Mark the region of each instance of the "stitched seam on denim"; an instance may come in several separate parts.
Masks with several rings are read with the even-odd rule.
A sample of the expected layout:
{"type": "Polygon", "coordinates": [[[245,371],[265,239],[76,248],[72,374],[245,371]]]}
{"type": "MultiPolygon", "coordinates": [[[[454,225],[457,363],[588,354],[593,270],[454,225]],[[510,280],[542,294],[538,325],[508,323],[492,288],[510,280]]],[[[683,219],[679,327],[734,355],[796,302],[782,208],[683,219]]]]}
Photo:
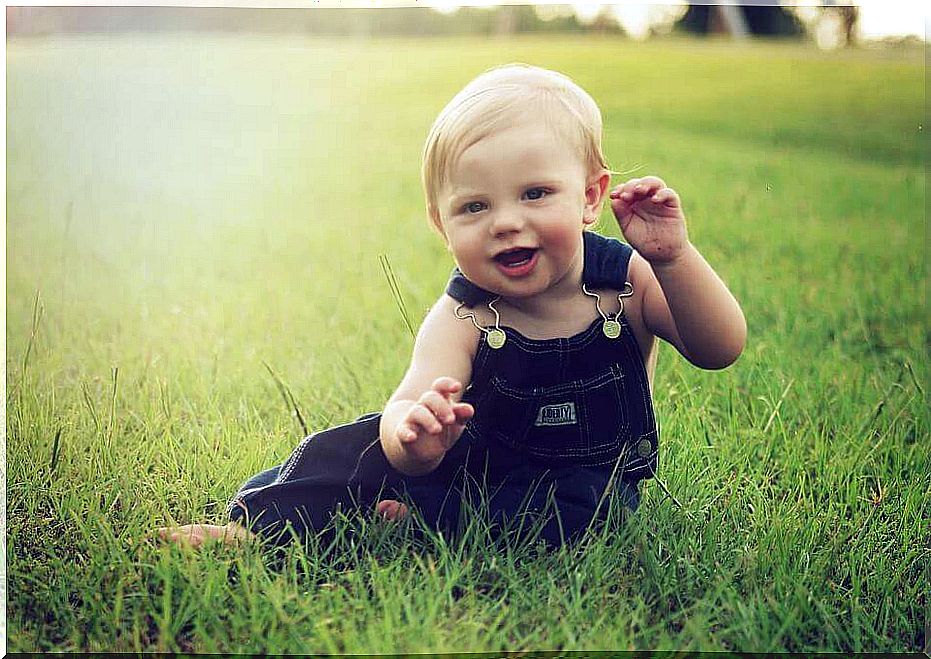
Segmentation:
{"type": "MultiPolygon", "coordinates": [[[[652,432],[657,430],[654,412],[650,395],[645,367],[641,360],[638,367],[635,363],[634,368],[640,368],[640,386],[644,404],[644,409],[647,417],[645,420],[652,432]]],[[[656,470],[653,464],[657,462],[658,448],[658,432],[657,437],[656,446],[649,456],[644,456],[645,468],[655,475],[656,470]]],[[[639,351],[637,356],[639,357],[639,351]]]]}
{"type": "MultiPolygon", "coordinates": [[[[580,440],[584,443],[588,443],[588,442],[592,436],[591,419],[591,415],[589,414],[588,405],[580,405],[579,415],[584,415],[584,432],[580,440]]],[[[579,381],[575,381],[576,387],[576,395],[578,395],[580,402],[582,396],[584,393],[580,385],[579,381]]],[[[590,447],[586,446],[587,450],[590,447]]]]}
{"type": "MultiPolygon", "coordinates": [[[[597,459],[605,455],[607,463],[616,460],[620,453],[616,444],[605,444],[599,449],[587,447],[579,448],[570,448],[564,447],[550,451],[525,444],[516,444],[500,433],[496,433],[502,442],[518,450],[537,457],[549,459],[589,457],[597,459]]],[[[644,460],[638,456],[630,458],[632,462],[644,460]]],[[[620,446],[630,446],[628,442],[622,442],[620,446]]],[[[657,453],[654,451],[647,459],[657,453]]]]}
{"type": "MultiPolygon", "coordinates": [[[[284,482],[297,468],[309,443],[316,437],[317,433],[314,433],[303,439],[301,443],[295,450],[282,468],[274,483],[284,482]]],[[[331,427],[327,431],[333,431],[356,424],[359,420],[356,420],[331,427]]]]}
{"type": "MultiPolygon", "coordinates": [[[[502,434],[496,433],[502,442],[523,452],[540,457],[552,458],[569,457],[582,457],[591,455],[597,458],[602,455],[608,455],[612,461],[617,458],[620,453],[613,445],[606,445],[602,450],[593,450],[588,447],[576,448],[562,448],[549,451],[525,444],[515,444],[502,434]]],[[[625,442],[621,447],[630,445],[625,442]]]]}
{"type": "Polygon", "coordinates": [[[227,514],[231,513],[234,508],[242,508],[248,511],[248,509],[245,503],[245,498],[250,495],[258,492],[268,487],[277,481],[267,484],[245,489],[238,492],[229,500],[227,507],[227,514]]]}
{"type": "MultiPolygon", "coordinates": [[[[533,350],[543,352],[552,352],[560,350],[564,341],[571,348],[575,343],[582,342],[586,345],[590,342],[592,338],[597,338],[599,331],[599,325],[600,317],[595,317],[584,330],[569,337],[557,337],[542,339],[535,339],[527,337],[511,326],[498,324],[499,326],[515,344],[533,350]]],[[[485,328],[490,330],[494,326],[489,326],[485,328]]]]}
{"type": "MultiPolygon", "coordinates": [[[[637,346],[633,346],[628,342],[624,342],[628,353],[628,359],[633,361],[633,368],[639,369],[639,375],[641,396],[644,404],[644,408],[648,417],[647,422],[652,421],[653,412],[651,403],[648,392],[648,383],[645,381],[647,376],[638,347],[635,355],[633,349],[637,346]]],[[[651,423],[650,425],[656,425],[651,423]]]]}
{"type": "Polygon", "coordinates": [[[612,364],[611,367],[612,371],[616,373],[617,377],[613,378],[611,382],[614,388],[615,400],[622,418],[620,423],[616,428],[616,432],[613,439],[597,444],[592,444],[589,449],[596,454],[607,450],[614,454],[614,458],[617,458],[619,449],[626,444],[625,438],[630,435],[630,422],[625,404],[626,400],[626,389],[624,385],[625,380],[622,369],[618,365],[612,364]]]}
{"type": "MultiPolygon", "coordinates": [[[[621,441],[608,442],[594,446],[574,447],[562,447],[558,449],[548,450],[530,444],[525,441],[515,440],[496,429],[486,429],[495,437],[504,444],[522,452],[539,457],[548,458],[577,457],[605,455],[610,456],[609,461],[616,459],[618,455],[618,448],[630,443],[623,441],[622,435],[627,434],[625,429],[618,431],[617,436],[621,441]]],[[[470,429],[470,434],[476,435],[470,429]]]]}
{"type": "Polygon", "coordinates": [[[478,344],[475,356],[473,360],[472,371],[470,378],[470,382],[467,387],[472,386],[476,380],[476,374],[482,372],[485,367],[487,361],[491,350],[482,336],[480,336],[478,340],[478,344]]]}
{"type": "Polygon", "coordinates": [[[227,508],[227,516],[230,516],[234,509],[241,508],[245,508],[245,504],[242,500],[241,495],[243,493],[238,493],[228,501],[227,508]],[[242,505],[240,507],[240,501],[242,505]]]}
{"type": "MultiPolygon", "coordinates": [[[[545,339],[533,339],[525,336],[512,327],[504,325],[500,326],[516,346],[527,352],[535,354],[543,354],[549,352],[576,352],[590,345],[592,341],[597,340],[601,334],[601,325],[602,317],[594,318],[587,329],[570,337],[560,337],[545,339]]],[[[637,341],[625,314],[621,314],[617,319],[621,326],[622,336],[625,334],[637,341]]],[[[486,329],[493,328],[489,325],[486,329]]],[[[618,339],[610,339],[614,341],[618,339]]]]}
{"type": "Polygon", "coordinates": [[[619,377],[624,378],[623,373],[615,370],[612,364],[609,369],[595,376],[587,378],[577,378],[562,384],[543,387],[534,387],[530,389],[529,394],[525,391],[510,386],[500,377],[493,375],[490,379],[494,389],[510,398],[523,401],[547,397],[553,397],[578,393],[583,393],[591,389],[603,386],[619,377]]]}
{"type": "MultiPolygon", "coordinates": [[[[574,446],[561,446],[548,451],[546,447],[535,446],[523,440],[524,435],[529,434],[531,429],[521,435],[521,439],[509,437],[499,430],[492,428],[488,429],[505,444],[533,456],[550,459],[605,455],[611,455],[610,459],[617,459],[617,449],[624,444],[623,437],[629,434],[630,424],[626,414],[622,412],[622,423],[617,429],[612,439],[598,444],[584,443],[584,438],[594,436],[591,415],[585,412],[584,417],[584,434],[580,435],[574,446]]],[[[565,395],[572,395],[579,402],[587,398],[587,394],[593,389],[604,386],[612,386],[614,391],[614,402],[621,410],[623,397],[619,382],[624,379],[623,370],[615,364],[610,364],[608,370],[597,376],[586,379],[577,379],[563,385],[545,388],[533,388],[529,397],[516,389],[509,387],[498,376],[492,376],[493,388],[503,395],[523,403],[533,401],[540,402],[541,398],[565,395]]]]}
{"type": "Polygon", "coordinates": [[[536,396],[533,390],[528,394],[519,390],[512,388],[505,384],[503,380],[494,374],[489,380],[489,395],[496,393],[511,399],[521,402],[527,402],[533,400],[536,396]]]}
{"type": "Polygon", "coordinates": [[[471,421],[464,427],[464,432],[470,435],[474,439],[479,439],[480,437],[471,421]]]}
{"type": "Polygon", "coordinates": [[[280,471],[278,476],[273,483],[277,483],[284,482],[289,475],[294,471],[297,465],[302,458],[307,446],[313,437],[313,435],[309,435],[303,439],[301,443],[292,454],[288,461],[280,471]]]}
{"type": "Polygon", "coordinates": [[[575,336],[565,339],[568,343],[560,346],[559,339],[533,340],[514,334],[512,330],[508,337],[513,342],[515,347],[526,353],[538,355],[552,353],[566,353],[577,352],[585,348],[598,339],[600,331],[596,326],[577,342],[572,340],[575,336]]]}

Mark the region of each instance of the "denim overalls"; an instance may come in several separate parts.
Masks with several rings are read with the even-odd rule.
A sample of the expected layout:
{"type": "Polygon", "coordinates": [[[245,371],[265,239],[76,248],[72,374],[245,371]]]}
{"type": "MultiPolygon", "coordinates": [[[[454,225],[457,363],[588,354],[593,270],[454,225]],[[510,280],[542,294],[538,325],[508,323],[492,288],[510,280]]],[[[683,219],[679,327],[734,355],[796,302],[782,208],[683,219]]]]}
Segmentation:
{"type": "MultiPolygon", "coordinates": [[[[485,328],[473,362],[472,380],[461,398],[476,408],[461,437],[436,470],[421,477],[404,476],[390,466],[379,444],[380,413],[366,414],[353,422],[322,431],[305,438],[284,464],[261,473],[246,482],[230,503],[230,519],[242,521],[262,535],[271,536],[289,522],[299,536],[322,529],[338,507],[371,509],[379,498],[407,499],[432,527],[456,533],[462,503],[485,506],[497,529],[515,528],[520,518],[524,528],[536,528],[542,538],[553,546],[575,538],[607,509],[606,493],[618,498],[633,511],[639,504],[638,482],[656,473],[658,433],[647,376],[640,349],[625,316],[606,317],[591,291],[601,288],[624,290],[632,248],[618,240],[585,231],[583,285],[599,315],[584,331],[570,337],[540,340],[527,338],[512,328],[498,324],[485,328]]],[[[464,322],[475,322],[467,308],[489,303],[493,312],[494,295],[472,284],[456,268],[446,292],[461,303],[457,313],[464,322]]]]}

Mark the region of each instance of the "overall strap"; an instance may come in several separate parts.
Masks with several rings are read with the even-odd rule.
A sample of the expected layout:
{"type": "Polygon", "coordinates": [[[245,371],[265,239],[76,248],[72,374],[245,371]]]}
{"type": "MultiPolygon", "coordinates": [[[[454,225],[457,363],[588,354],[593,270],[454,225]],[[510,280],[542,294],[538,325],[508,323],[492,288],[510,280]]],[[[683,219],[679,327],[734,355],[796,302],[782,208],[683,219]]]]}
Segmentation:
{"type": "Polygon", "coordinates": [[[478,286],[467,279],[458,267],[454,267],[452,272],[446,289],[446,293],[459,302],[464,304],[470,308],[480,304],[488,302],[494,299],[497,295],[478,286]]]}
{"type": "Polygon", "coordinates": [[[583,283],[590,288],[609,288],[623,291],[627,279],[629,262],[634,249],[629,245],[615,238],[602,236],[591,231],[583,232],[584,248],[583,283]]]}
{"type": "MultiPolygon", "coordinates": [[[[629,262],[633,251],[629,245],[615,238],[602,236],[592,231],[584,231],[583,236],[583,283],[590,288],[608,288],[623,290],[626,281],[629,262]]],[[[470,307],[493,300],[497,295],[480,287],[466,278],[457,266],[452,272],[445,292],[458,301],[470,307]]]]}

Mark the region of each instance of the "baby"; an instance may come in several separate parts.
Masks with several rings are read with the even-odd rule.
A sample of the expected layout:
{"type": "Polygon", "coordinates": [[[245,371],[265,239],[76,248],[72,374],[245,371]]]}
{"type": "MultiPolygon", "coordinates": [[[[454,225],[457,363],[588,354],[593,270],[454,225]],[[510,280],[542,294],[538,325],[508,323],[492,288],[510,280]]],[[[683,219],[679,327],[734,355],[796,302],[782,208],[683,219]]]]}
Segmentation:
{"type": "Polygon", "coordinates": [[[588,94],[563,74],[527,65],[507,65],[479,75],[451,100],[435,121],[425,144],[422,175],[429,218],[457,263],[446,290],[429,311],[417,335],[410,366],[383,411],[307,437],[285,462],[247,481],[231,501],[229,525],[193,525],[159,530],[164,538],[197,545],[209,538],[237,541],[257,535],[282,542],[322,530],[337,509],[372,508],[387,518],[402,518],[413,507],[431,527],[452,531],[459,529],[461,504],[481,501],[499,529],[524,514],[539,521],[540,536],[554,545],[576,538],[604,513],[606,497],[617,497],[631,510],[639,504],[639,481],[656,475],[658,432],[651,396],[658,337],[673,345],[689,362],[706,369],[722,369],[736,360],[745,344],[746,324],[738,302],[688,239],[682,205],[676,192],[655,175],[632,179],[609,190],[611,174],[601,150],[601,112],[588,94]],[[606,196],[627,243],[591,232],[606,196]]]}

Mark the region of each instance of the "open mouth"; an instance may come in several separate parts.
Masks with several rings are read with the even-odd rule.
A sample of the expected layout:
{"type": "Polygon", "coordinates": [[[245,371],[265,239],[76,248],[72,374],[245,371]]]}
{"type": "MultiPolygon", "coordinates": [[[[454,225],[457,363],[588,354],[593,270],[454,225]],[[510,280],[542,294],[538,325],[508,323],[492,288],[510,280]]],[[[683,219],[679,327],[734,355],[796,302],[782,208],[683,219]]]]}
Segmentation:
{"type": "Polygon", "coordinates": [[[500,253],[494,257],[494,259],[500,272],[506,276],[512,278],[520,278],[530,275],[536,267],[537,259],[539,250],[534,248],[515,248],[500,253]]]}
{"type": "Polygon", "coordinates": [[[494,260],[498,263],[508,268],[516,268],[527,264],[530,262],[537,250],[530,248],[515,248],[501,253],[495,256],[494,260]]]}

